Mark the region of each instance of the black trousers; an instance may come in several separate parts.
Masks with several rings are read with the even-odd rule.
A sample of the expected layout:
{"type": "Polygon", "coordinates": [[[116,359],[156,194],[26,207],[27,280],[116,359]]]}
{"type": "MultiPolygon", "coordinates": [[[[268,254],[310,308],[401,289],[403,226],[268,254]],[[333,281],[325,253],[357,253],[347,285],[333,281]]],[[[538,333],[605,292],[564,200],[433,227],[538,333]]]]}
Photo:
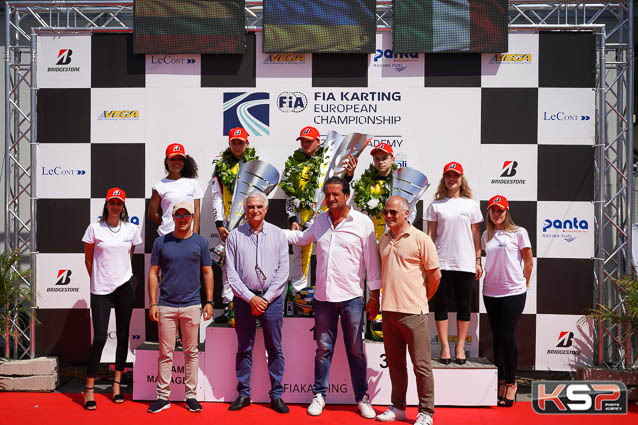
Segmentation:
{"type": "Polygon", "coordinates": [[[128,349],[130,323],[134,302],[134,288],[130,280],[109,294],[103,295],[91,294],[91,307],[94,336],[90,350],[87,365],[87,378],[95,378],[97,373],[103,349],[107,339],[107,335],[111,306],[113,305],[115,309],[117,348],[116,346],[115,371],[123,371],[126,360],[128,349]]]}
{"type": "Polygon", "coordinates": [[[526,299],[526,293],[503,297],[483,297],[493,335],[493,346],[495,362],[498,369],[498,379],[510,384],[515,383],[515,374],[518,358],[518,353],[515,340],[515,329],[523,311],[526,299]]]}
{"type": "Polygon", "coordinates": [[[448,298],[453,292],[456,304],[458,321],[470,321],[471,311],[471,298],[473,285],[475,278],[475,273],[457,271],[441,270],[442,276],[439,287],[433,298],[435,317],[436,321],[448,320],[448,298]]]}

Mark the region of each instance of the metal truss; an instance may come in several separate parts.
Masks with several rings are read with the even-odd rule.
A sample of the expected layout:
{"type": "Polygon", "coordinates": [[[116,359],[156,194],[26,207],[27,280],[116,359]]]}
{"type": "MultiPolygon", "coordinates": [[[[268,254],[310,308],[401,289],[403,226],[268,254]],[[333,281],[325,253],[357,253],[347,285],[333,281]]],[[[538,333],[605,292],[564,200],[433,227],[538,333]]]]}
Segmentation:
{"type": "MultiPolygon", "coordinates": [[[[633,65],[634,61],[633,38],[633,1],[593,2],[585,0],[538,2],[509,0],[509,30],[591,31],[597,35],[597,50],[595,176],[595,223],[596,247],[594,274],[595,279],[594,304],[600,304],[622,314],[622,299],[613,281],[631,272],[631,227],[633,220],[633,65]]],[[[6,1],[5,102],[5,249],[18,249],[30,258],[31,268],[35,270],[36,239],[35,204],[35,177],[32,171],[36,169],[35,92],[36,32],[133,32],[133,1],[88,1],[6,1]]],[[[596,323],[594,363],[615,368],[631,367],[633,361],[632,340],[623,340],[621,326],[606,327],[603,323],[596,323]]],[[[5,326],[18,331],[22,338],[11,344],[5,340],[4,355],[16,358],[34,357],[35,353],[34,323],[24,324],[15,320],[5,326]]],[[[263,1],[245,1],[246,27],[247,31],[261,31],[263,23],[263,1]]],[[[392,0],[377,0],[376,15],[378,32],[392,29],[392,0]]],[[[31,286],[35,293],[35,279],[31,278],[31,286]]]]}

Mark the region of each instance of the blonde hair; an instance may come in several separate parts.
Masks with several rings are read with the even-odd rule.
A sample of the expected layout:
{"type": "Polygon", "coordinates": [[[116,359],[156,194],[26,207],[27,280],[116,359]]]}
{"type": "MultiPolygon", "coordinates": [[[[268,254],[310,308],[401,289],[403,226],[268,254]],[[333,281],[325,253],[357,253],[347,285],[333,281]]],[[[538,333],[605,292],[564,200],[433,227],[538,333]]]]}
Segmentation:
{"type": "MultiPolygon", "coordinates": [[[[460,193],[461,197],[472,198],[472,192],[468,182],[464,175],[461,175],[460,180],[461,178],[460,193]]],[[[443,175],[440,181],[436,192],[434,198],[436,200],[441,200],[447,198],[447,189],[445,185],[444,178],[445,180],[445,175],[443,175]]]]}
{"type": "MultiPolygon", "coordinates": [[[[502,230],[506,233],[510,233],[519,228],[519,226],[515,224],[511,217],[509,210],[505,210],[505,216],[502,230]]],[[[491,219],[490,213],[488,207],[487,214],[486,222],[487,232],[487,241],[490,241],[493,237],[496,230],[495,226],[491,219]]]]}

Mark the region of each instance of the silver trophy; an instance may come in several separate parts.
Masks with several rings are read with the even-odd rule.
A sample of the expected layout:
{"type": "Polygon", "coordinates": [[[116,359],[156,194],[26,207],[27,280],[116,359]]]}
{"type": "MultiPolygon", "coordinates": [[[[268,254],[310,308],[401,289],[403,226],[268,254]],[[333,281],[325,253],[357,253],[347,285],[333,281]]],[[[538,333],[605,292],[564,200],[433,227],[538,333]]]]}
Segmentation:
{"type": "MultiPolygon", "coordinates": [[[[330,177],[342,175],[345,170],[345,158],[350,155],[355,158],[358,158],[372,138],[372,135],[357,133],[353,133],[346,135],[342,135],[333,130],[329,131],[323,144],[326,149],[324,153],[323,163],[321,164],[318,182],[318,186],[315,191],[313,201],[313,207],[314,213],[312,218],[307,221],[304,227],[309,227],[313,222],[315,217],[321,213],[325,195],[323,189],[325,181],[330,177]]],[[[298,213],[298,219],[300,223],[300,218],[298,213]]]]}
{"type": "MultiPolygon", "coordinates": [[[[253,191],[259,191],[267,195],[275,188],[279,181],[279,173],[275,167],[268,163],[258,160],[252,160],[240,165],[235,185],[227,226],[228,231],[231,231],[243,223],[245,217],[244,206],[247,194],[253,191]]],[[[213,263],[221,267],[224,263],[225,259],[225,246],[219,243],[211,252],[213,263]]]]}
{"type": "Polygon", "coordinates": [[[409,210],[413,209],[418,201],[427,189],[429,186],[428,178],[421,172],[413,168],[408,167],[404,167],[393,171],[392,186],[391,196],[402,196],[409,203],[409,210]]]}

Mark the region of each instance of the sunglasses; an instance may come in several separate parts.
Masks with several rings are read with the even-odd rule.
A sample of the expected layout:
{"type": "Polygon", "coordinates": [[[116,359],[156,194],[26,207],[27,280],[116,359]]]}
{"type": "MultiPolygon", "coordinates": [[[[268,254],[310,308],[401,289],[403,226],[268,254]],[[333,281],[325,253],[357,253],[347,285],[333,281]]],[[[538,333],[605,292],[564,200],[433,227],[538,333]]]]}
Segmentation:
{"type": "Polygon", "coordinates": [[[184,214],[176,214],[175,213],[174,218],[179,219],[190,219],[192,216],[192,214],[188,213],[184,214]]]}
{"type": "Polygon", "coordinates": [[[386,209],[382,210],[383,215],[390,215],[394,216],[403,211],[404,210],[391,210],[386,209]]]}

